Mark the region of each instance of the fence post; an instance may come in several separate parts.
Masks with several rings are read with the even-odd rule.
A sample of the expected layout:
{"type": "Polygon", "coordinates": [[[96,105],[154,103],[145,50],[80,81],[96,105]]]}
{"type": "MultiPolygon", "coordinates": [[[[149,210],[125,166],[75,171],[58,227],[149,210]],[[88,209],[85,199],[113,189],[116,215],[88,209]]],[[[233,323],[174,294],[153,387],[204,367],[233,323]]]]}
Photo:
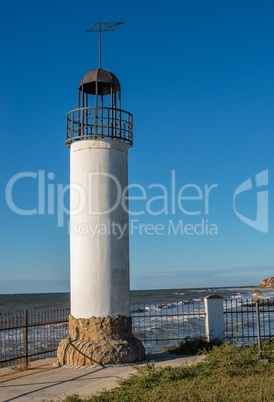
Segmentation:
{"type": "Polygon", "coordinates": [[[214,295],[209,295],[204,297],[205,319],[205,331],[206,337],[208,341],[215,339],[224,340],[224,320],[223,301],[223,297],[218,295],[212,294],[214,295]]]}
{"type": "Polygon", "coordinates": [[[24,310],[23,319],[23,336],[24,348],[25,364],[28,365],[28,310],[26,309],[24,310]]]}

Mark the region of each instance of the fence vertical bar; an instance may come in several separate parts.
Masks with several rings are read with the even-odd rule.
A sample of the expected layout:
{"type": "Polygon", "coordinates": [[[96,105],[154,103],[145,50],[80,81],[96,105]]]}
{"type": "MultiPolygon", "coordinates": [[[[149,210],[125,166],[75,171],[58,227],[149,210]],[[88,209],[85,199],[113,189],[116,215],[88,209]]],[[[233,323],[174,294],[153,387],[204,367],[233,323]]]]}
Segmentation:
{"type": "Polygon", "coordinates": [[[24,349],[24,353],[25,363],[27,366],[28,362],[28,311],[29,310],[25,309],[23,315],[23,335],[24,349]]]}
{"type": "Polygon", "coordinates": [[[268,316],[268,334],[272,333],[271,332],[271,328],[270,323],[271,322],[270,315],[270,300],[268,300],[268,306],[267,310],[268,316]]]}
{"type": "Polygon", "coordinates": [[[261,335],[260,319],[259,308],[259,301],[256,301],[256,312],[257,328],[257,332],[258,344],[259,354],[258,352],[259,359],[262,359],[262,352],[261,335]]]}

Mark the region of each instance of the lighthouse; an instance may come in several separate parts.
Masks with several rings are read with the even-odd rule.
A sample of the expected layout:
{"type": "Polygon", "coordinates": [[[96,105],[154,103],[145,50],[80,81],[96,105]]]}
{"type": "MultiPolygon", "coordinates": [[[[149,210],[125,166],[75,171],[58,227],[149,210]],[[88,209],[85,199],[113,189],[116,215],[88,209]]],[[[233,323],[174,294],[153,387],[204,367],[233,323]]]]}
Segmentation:
{"type": "MultiPolygon", "coordinates": [[[[88,71],[81,80],[78,89],[78,107],[66,114],[66,144],[70,150],[70,284],[71,309],[69,319],[69,338],[61,340],[57,352],[57,360],[59,364],[88,365],[96,363],[105,364],[127,363],[144,360],[145,352],[143,345],[132,333],[132,320],[130,315],[129,292],[129,235],[127,195],[128,183],[128,151],[133,145],[133,115],[121,108],[121,85],[116,75],[101,67],[101,56],[98,68],[88,71]]],[[[100,22],[100,36],[105,23],[100,22]]]]}

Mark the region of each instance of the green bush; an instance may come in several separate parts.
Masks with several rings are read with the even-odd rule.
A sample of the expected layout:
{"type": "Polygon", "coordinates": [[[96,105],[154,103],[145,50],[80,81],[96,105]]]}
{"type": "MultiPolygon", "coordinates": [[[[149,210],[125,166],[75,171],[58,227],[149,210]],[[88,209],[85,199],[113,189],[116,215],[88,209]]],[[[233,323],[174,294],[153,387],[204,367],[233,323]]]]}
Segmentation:
{"type": "Polygon", "coordinates": [[[200,354],[210,350],[215,346],[220,346],[223,342],[222,340],[218,339],[207,341],[207,339],[203,337],[199,337],[195,338],[186,337],[176,345],[166,350],[171,354],[186,355],[191,355],[200,354]]]}

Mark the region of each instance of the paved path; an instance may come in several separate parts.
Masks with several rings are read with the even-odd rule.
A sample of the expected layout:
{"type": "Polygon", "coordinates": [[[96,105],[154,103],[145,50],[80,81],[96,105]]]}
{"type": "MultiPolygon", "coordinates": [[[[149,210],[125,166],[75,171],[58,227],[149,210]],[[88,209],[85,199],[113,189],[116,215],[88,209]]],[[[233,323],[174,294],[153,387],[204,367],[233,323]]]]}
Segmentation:
{"type": "MultiPolygon", "coordinates": [[[[61,401],[68,395],[76,394],[82,397],[87,397],[95,393],[104,389],[112,389],[118,386],[117,381],[120,377],[125,377],[132,373],[136,372],[135,368],[136,364],[102,366],[98,365],[83,367],[70,367],[66,366],[58,367],[54,366],[55,359],[44,359],[32,363],[27,371],[16,372],[10,368],[0,369],[0,402],[6,402],[10,401],[21,402],[26,402],[61,401]]],[[[194,364],[200,362],[205,356],[184,357],[180,356],[160,353],[147,355],[147,361],[154,360],[158,366],[178,366],[184,364],[194,364]]]]}

